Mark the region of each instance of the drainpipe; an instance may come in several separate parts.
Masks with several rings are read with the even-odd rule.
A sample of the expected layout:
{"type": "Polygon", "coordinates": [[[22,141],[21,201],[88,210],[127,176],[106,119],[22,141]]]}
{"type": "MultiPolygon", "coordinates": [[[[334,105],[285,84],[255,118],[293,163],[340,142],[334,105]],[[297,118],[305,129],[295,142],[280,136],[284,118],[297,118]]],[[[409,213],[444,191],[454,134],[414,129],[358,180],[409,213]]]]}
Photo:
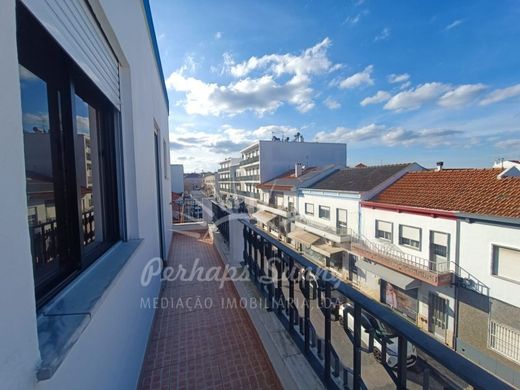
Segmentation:
{"type": "MultiPolygon", "coordinates": [[[[459,316],[459,307],[460,309],[459,300],[459,286],[456,282],[454,288],[455,292],[455,308],[454,325],[453,346],[455,351],[457,351],[457,343],[459,328],[458,330],[459,316]]],[[[460,255],[460,220],[458,217],[456,220],[455,251],[455,260],[456,268],[455,266],[456,274],[456,281],[458,277],[458,268],[460,261],[459,257],[460,255]]]]}

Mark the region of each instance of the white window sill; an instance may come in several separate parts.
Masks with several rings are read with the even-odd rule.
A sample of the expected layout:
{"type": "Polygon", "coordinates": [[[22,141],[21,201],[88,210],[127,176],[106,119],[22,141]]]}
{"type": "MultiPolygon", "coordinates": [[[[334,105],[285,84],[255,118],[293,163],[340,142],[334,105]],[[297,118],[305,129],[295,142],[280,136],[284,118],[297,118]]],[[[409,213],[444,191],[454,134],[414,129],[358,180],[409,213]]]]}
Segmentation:
{"type": "Polygon", "coordinates": [[[37,372],[37,379],[41,381],[51,378],[61,364],[72,347],[78,340],[106,295],[112,283],[130,258],[140,245],[143,240],[132,240],[125,242],[119,242],[114,245],[86,270],[73,281],[41,310],[38,316],[37,325],[41,362],[40,366],[37,372]]]}

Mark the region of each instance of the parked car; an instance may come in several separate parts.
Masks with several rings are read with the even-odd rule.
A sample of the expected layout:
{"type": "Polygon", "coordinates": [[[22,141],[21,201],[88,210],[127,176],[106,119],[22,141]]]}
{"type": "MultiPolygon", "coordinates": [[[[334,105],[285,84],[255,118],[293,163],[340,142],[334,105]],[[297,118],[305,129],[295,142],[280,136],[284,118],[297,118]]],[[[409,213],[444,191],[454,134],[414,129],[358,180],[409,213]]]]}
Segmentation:
{"type": "MultiPolygon", "coordinates": [[[[381,363],[383,362],[382,344],[386,342],[386,364],[391,368],[396,368],[398,361],[398,337],[392,329],[365,311],[361,312],[361,340],[366,346],[370,346],[370,334],[373,333],[373,343],[372,352],[376,360],[381,363]]],[[[339,306],[339,313],[340,321],[344,321],[344,315],[347,314],[347,324],[349,331],[353,332],[354,328],[354,308],[348,302],[339,306]]],[[[416,363],[417,357],[416,347],[407,341],[407,366],[410,367],[416,363]]]]}

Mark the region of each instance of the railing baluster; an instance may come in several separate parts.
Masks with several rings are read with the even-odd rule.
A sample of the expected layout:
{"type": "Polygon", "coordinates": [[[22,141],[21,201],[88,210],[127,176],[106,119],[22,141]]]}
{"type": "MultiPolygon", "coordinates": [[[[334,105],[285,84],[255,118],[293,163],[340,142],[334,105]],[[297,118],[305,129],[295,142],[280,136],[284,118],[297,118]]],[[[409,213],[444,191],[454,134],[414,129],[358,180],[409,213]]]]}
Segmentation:
{"type": "Polygon", "coordinates": [[[289,310],[289,331],[292,332],[294,328],[294,306],[293,308],[294,302],[294,280],[293,276],[294,268],[294,259],[291,257],[289,257],[288,279],[289,287],[289,306],[288,304],[289,310]]]}
{"type": "Polygon", "coordinates": [[[354,336],[353,361],[353,388],[357,390],[361,388],[362,379],[361,376],[361,309],[360,304],[354,303],[354,325],[353,323],[354,331],[354,336]]]}
{"type": "Polygon", "coordinates": [[[324,351],[325,355],[324,370],[324,376],[325,382],[330,381],[331,359],[331,286],[329,282],[325,282],[325,330],[324,351]]]}
{"type": "Polygon", "coordinates": [[[278,249],[277,257],[276,261],[277,279],[276,296],[277,306],[277,310],[278,314],[281,314],[282,310],[282,275],[283,269],[282,265],[283,259],[283,255],[280,249],[278,249]]]}
{"type": "Polygon", "coordinates": [[[398,338],[398,353],[397,376],[397,390],[406,390],[407,386],[407,342],[406,338],[400,335],[398,338]]]}
{"type": "Polygon", "coordinates": [[[304,313],[304,344],[305,352],[308,353],[310,352],[310,337],[309,333],[310,323],[310,291],[309,272],[305,270],[304,275],[304,296],[305,300],[304,313]]]}

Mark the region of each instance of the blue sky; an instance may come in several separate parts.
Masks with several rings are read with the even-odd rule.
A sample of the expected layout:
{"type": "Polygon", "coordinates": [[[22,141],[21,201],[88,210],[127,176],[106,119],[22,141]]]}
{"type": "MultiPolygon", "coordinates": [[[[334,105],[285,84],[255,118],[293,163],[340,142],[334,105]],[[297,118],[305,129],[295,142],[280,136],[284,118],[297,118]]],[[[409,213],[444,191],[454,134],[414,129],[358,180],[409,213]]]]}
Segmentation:
{"type": "Polygon", "coordinates": [[[433,1],[427,2],[352,0],[330,1],[190,1],[152,0],[151,5],[170,101],[171,162],[184,163],[186,171],[214,170],[224,157],[238,154],[240,149],[255,139],[270,139],[272,135],[292,136],[300,130],[308,141],[346,142],[348,146],[348,165],[416,161],[429,168],[442,159],[447,167],[489,167],[497,157],[520,159],[520,3],[516,1],[433,1]]]}

